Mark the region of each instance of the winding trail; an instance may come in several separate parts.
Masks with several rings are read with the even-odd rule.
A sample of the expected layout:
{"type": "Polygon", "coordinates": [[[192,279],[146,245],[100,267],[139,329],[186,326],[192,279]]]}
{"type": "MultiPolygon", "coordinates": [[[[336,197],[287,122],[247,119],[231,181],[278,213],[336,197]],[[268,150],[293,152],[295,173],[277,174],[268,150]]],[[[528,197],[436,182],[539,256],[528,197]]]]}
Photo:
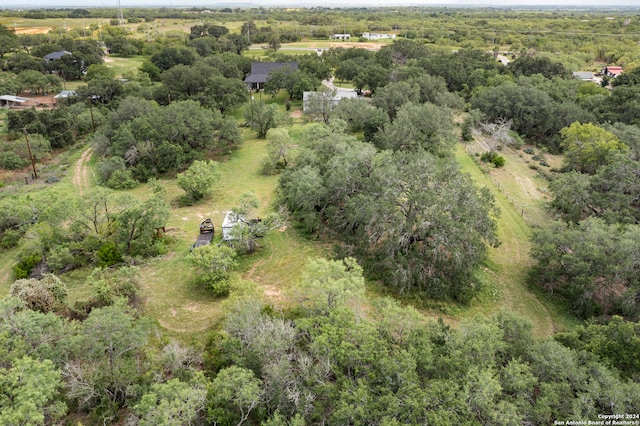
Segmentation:
{"type": "Polygon", "coordinates": [[[83,195],[87,190],[88,192],[90,186],[89,179],[89,173],[88,162],[90,161],[94,148],[90,147],[84,151],[79,159],[76,163],[76,165],[73,176],[73,183],[74,187],[78,190],[79,195],[83,195]]]}

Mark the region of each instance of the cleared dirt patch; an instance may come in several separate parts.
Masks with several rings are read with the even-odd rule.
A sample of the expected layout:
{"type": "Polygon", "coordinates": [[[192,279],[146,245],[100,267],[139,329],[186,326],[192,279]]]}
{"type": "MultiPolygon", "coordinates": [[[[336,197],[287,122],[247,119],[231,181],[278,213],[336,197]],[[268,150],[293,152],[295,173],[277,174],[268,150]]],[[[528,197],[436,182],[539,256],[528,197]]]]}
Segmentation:
{"type": "Polygon", "coordinates": [[[46,34],[54,30],[50,27],[32,28],[24,28],[18,27],[13,30],[15,30],[15,34],[19,35],[22,34],[46,34]]]}

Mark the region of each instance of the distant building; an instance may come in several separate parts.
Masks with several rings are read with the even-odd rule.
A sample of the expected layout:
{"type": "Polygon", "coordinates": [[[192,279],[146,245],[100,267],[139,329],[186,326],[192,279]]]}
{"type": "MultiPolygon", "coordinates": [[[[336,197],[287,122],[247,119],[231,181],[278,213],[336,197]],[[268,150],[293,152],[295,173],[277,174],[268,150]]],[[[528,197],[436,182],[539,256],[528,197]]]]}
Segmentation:
{"type": "Polygon", "coordinates": [[[262,89],[270,74],[273,70],[287,69],[291,72],[298,70],[298,62],[252,62],[250,74],[246,77],[244,81],[246,84],[248,89],[262,89]]]}
{"type": "Polygon", "coordinates": [[[572,73],[573,77],[580,80],[585,81],[595,81],[595,77],[593,72],[588,72],[578,71],[572,73]]]}
{"type": "Polygon", "coordinates": [[[76,91],[72,90],[64,90],[54,96],[54,99],[58,99],[70,97],[75,96],[77,95],[76,91]]]}
{"type": "Polygon", "coordinates": [[[330,37],[331,39],[340,40],[348,40],[352,37],[351,36],[350,34],[331,34],[330,37]]]}
{"type": "Polygon", "coordinates": [[[0,107],[9,108],[15,108],[27,106],[27,103],[31,101],[31,99],[10,95],[2,95],[0,98],[0,107]]]}
{"type": "Polygon", "coordinates": [[[396,34],[386,34],[372,33],[366,32],[361,34],[362,37],[373,41],[373,40],[390,39],[394,39],[396,38],[396,34]]]}
{"type": "Polygon", "coordinates": [[[45,56],[44,57],[45,62],[50,62],[59,59],[64,56],[67,55],[72,55],[72,53],[67,51],[56,51],[58,52],[53,52],[45,56]]]}
{"type": "Polygon", "coordinates": [[[602,69],[601,73],[605,76],[612,78],[614,78],[622,74],[623,72],[622,67],[618,66],[607,66],[602,69]]]}
{"type": "MultiPolygon", "coordinates": [[[[341,99],[353,98],[357,98],[359,96],[355,90],[338,90],[335,95],[332,99],[332,105],[334,106],[338,104],[341,99]]],[[[312,95],[320,92],[314,91],[304,91],[303,94],[303,112],[307,112],[311,107],[311,110],[313,106],[311,102],[313,102],[314,98],[312,95]]],[[[321,101],[320,99],[316,101],[321,101]]]]}

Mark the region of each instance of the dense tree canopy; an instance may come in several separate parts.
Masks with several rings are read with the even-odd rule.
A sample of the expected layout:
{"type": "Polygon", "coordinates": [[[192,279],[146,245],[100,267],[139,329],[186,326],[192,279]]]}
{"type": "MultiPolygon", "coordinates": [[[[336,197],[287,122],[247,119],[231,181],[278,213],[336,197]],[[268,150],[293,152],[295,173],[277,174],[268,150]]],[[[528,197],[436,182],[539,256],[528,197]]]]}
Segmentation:
{"type": "Polygon", "coordinates": [[[433,297],[466,299],[477,290],[472,280],[472,270],[482,261],[485,251],[485,241],[495,242],[495,224],[490,216],[495,213],[489,193],[479,190],[447,160],[440,161],[420,148],[411,153],[376,152],[373,146],[355,140],[328,129],[317,128],[314,133],[310,133],[306,149],[298,155],[294,166],[283,173],[280,185],[282,199],[297,218],[303,221],[306,227],[315,230],[321,221],[362,258],[374,260],[371,267],[383,273],[388,284],[402,291],[414,289],[423,291],[433,297]]]}
{"type": "Polygon", "coordinates": [[[240,143],[239,133],[236,125],[229,119],[225,118],[216,110],[208,110],[194,100],[172,102],[169,106],[152,109],[149,114],[132,117],[132,119],[119,125],[110,138],[110,155],[124,158],[137,180],[145,180],[157,174],[186,168],[193,160],[203,158],[203,152],[232,149],[240,143]]]}
{"type": "Polygon", "coordinates": [[[636,321],[640,312],[638,295],[640,291],[637,272],[639,255],[637,242],[640,235],[640,228],[636,225],[621,227],[616,224],[608,225],[598,218],[589,218],[576,225],[556,223],[548,228],[537,231],[534,236],[532,254],[538,263],[533,272],[534,279],[549,291],[556,291],[565,296],[577,312],[585,318],[602,314],[620,314],[636,321]]]}

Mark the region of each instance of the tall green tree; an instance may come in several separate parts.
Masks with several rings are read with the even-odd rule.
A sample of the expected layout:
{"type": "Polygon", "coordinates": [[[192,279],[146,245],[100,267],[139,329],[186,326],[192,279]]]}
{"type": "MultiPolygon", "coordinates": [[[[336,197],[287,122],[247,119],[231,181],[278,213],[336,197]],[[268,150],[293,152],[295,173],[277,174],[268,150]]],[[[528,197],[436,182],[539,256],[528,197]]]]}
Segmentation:
{"type": "Polygon", "coordinates": [[[200,376],[200,382],[186,383],[176,379],[171,379],[164,383],[156,383],[152,385],[148,392],[143,395],[139,403],[133,407],[141,426],[153,426],[157,425],[170,426],[179,426],[196,423],[201,416],[205,408],[207,391],[204,383],[204,378],[200,376]]]}
{"type": "Polygon", "coordinates": [[[2,394],[0,401],[0,423],[10,426],[29,425],[42,425],[56,422],[66,414],[67,408],[65,404],[59,400],[60,393],[59,389],[63,386],[61,375],[50,360],[37,361],[28,357],[14,360],[12,367],[8,369],[1,368],[0,387],[2,394]]]}
{"type": "Polygon", "coordinates": [[[249,106],[245,108],[244,115],[245,120],[252,129],[256,131],[258,138],[265,138],[269,130],[282,124],[286,120],[276,104],[266,104],[261,101],[252,101],[249,106]]]}
{"type": "Polygon", "coordinates": [[[628,147],[619,140],[615,135],[600,127],[591,123],[583,124],[579,122],[574,122],[571,126],[561,129],[560,133],[563,139],[562,144],[565,154],[565,164],[567,168],[586,173],[594,174],[600,166],[607,164],[610,159],[616,152],[628,150],[628,147]]]}
{"type": "Polygon", "coordinates": [[[0,24],[0,58],[4,58],[4,55],[14,50],[19,47],[19,41],[14,31],[2,24],[0,24]]]}

